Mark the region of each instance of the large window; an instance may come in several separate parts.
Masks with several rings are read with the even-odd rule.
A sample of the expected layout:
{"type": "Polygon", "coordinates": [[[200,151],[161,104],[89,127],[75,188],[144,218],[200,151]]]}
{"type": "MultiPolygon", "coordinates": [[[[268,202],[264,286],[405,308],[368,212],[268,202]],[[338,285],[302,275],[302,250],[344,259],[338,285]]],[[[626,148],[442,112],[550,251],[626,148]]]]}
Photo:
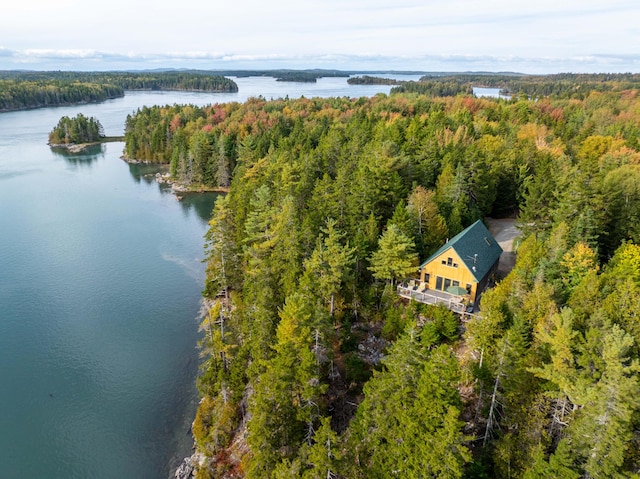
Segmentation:
{"type": "Polygon", "coordinates": [[[437,276],[436,278],[435,289],[441,291],[446,291],[448,287],[455,286],[459,286],[460,282],[459,281],[437,276]]]}

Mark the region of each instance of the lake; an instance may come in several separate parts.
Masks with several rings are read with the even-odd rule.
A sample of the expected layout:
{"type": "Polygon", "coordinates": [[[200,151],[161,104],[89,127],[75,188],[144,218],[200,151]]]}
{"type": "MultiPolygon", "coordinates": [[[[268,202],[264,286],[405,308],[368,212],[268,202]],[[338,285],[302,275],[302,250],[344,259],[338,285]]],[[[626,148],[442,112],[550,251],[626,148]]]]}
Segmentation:
{"type": "Polygon", "coordinates": [[[127,164],[120,159],[124,143],[107,143],[79,155],[52,151],[46,144],[48,133],[63,115],[74,116],[80,113],[98,118],[109,136],[122,135],[126,116],[144,105],[184,103],[205,104],[245,100],[250,97],[372,96],[390,91],[389,85],[349,86],[344,78],[324,78],[315,83],[276,82],[273,78],[238,78],[239,92],[230,94],[171,92],[127,92],[125,97],[97,104],[0,113],[0,385],[0,478],[123,478],[128,479],[165,478],[191,447],[190,427],[197,401],[195,382],[198,366],[198,321],[204,277],[203,240],[215,194],[187,195],[181,202],[153,179],[157,167],[127,164]]]}
{"type": "Polygon", "coordinates": [[[473,94],[477,97],[484,97],[506,99],[511,99],[510,95],[506,95],[501,93],[501,88],[477,87],[473,87],[473,94]]]}

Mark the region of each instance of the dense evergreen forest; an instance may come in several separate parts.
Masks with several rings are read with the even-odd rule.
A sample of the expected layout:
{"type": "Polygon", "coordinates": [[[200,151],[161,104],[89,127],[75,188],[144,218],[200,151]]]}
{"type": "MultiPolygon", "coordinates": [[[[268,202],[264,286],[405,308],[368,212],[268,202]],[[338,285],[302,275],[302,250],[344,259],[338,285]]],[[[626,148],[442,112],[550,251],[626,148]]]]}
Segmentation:
{"type": "Polygon", "coordinates": [[[307,72],[284,72],[276,77],[276,81],[304,82],[307,83],[316,83],[318,78],[319,78],[316,74],[307,72]]]}
{"type": "Polygon", "coordinates": [[[216,71],[218,74],[226,76],[243,77],[265,76],[270,77],[284,81],[314,81],[319,78],[328,77],[348,77],[351,73],[339,70],[315,69],[298,70],[284,69],[269,70],[222,70],[216,71]],[[300,80],[295,80],[295,78],[300,80]]]}
{"type": "Polygon", "coordinates": [[[218,92],[237,92],[237,85],[231,80],[214,73],[197,71],[181,72],[65,72],[61,71],[47,72],[28,72],[6,71],[0,73],[0,111],[8,111],[43,107],[97,102],[124,96],[124,90],[176,90],[218,92]]]}
{"type": "Polygon", "coordinates": [[[49,79],[49,80],[0,78],[0,112],[28,109],[52,106],[79,104],[98,102],[124,96],[124,90],[120,87],[115,85],[90,83],[49,79]]]}
{"type": "Polygon", "coordinates": [[[88,118],[82,114],[79,114],[71,119],[67,116],[62,117],[54,128],[49,134],[48,141],[50,145],[61,145],[78,144],[98,141],[105,137],[103,128],[99,120],[93,117],[88,118]]]}
{"type": "MultiPolygon", "coordinates": [[[[172,173],[183,181],[230,186],[229,193],[217,201],[206,238],[207,276],[204,294],[211,309],[202,322],[202,372],[198,384],[202,397],[194,424],[196,477],[301,478],[533,478],[636,477],[640,472],[640,225],[640,98],[637,90],[614,87],[581,92],[577,97],[491,99],[468,96],[438,97],[408,93],[353,99],[250,100],[243,104],[147,107],[126,120],[126,152],[130,157],[170,163],[172,173]],[[514,270],[481,298],[481,318],[462,323],[449,310],[400,301],[393,287],[443,242],[480,217],[517,215],[522,234],[514,270]]],[[[576,78],[575,90],[585,89],[576,78]]]]}
{"type": "Polygon", "coordinates": [[[392,89],[392,93],[409,92],[427,94],[433,96],[455,96],[461,93],[471,94],[473,86],[500,88],[505,94],[536,98],[548,97],[557,98],[571,98],[584,99],[592,92],[620,91],[640,88],[640,74],[625,73],[621,74],[570,74],[540,75],[500,74],[477,74],[453,74],[449,75],[433,74],[423,76],[418,82],[406,82],[392,89]]]}
{"type": "Polygon", "coordinates": [[[386,78],[374,76],[366,75],[360,76],[355,76],[348,79],[347,82],[348,84],[361,85],[396,85],[403,82],[396,80],[392,78],[386,78]]]}

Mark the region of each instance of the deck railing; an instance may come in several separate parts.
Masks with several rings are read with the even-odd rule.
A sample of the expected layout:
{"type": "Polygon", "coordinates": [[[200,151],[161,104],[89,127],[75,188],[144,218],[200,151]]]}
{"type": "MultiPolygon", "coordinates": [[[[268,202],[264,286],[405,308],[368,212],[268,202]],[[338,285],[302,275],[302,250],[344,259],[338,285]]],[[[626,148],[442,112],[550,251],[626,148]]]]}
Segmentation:
{"type": "Polygon", "coordinates": [[[454,312],[460,314],[463,321],[467,321],[472,318],[480,318],[480,314],[467,311],[467,306],[462,302],[460,300],[458,296],[450,295],[447,293],[433,292],[430,290],[422,290],[412,287],[400,285],[397,288],[398,295],[407,299],[412,299],[421,303],[434,305],[443,304],[449,309],[454,312]]]}

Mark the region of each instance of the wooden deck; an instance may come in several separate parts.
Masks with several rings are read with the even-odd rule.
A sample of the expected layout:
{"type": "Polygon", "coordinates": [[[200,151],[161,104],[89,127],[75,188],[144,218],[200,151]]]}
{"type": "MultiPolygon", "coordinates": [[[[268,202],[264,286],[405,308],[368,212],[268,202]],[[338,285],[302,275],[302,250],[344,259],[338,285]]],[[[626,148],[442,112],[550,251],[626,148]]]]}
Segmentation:
{"type": "Polygon", "coordinates": [[[444,292],[429,289],[425,290],[421,290],[415,287],[400,284],[397,288],[398,295],[404,298],[417,301],[421,303],[434,305],[443,304],[449,309],[454,312],[461,315],[462,321],[467,321],[473,318],[481,318],[477,310],[469,311],[465,304],[462,302],[460,297],[444,292]]]}

